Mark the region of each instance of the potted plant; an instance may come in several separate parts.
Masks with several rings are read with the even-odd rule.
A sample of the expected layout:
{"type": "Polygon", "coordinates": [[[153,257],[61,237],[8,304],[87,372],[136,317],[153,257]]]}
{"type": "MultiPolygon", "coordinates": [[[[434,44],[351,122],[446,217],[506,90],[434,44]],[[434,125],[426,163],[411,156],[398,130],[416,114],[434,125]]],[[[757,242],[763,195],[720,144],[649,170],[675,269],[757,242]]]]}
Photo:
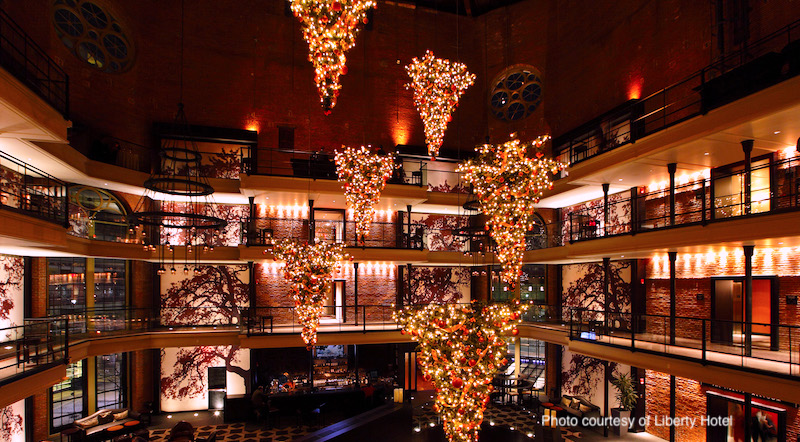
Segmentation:
{"type": "Polygon", "coordinates": [[[625,424],[630,422],[632,412],[636,406],[639,396],[635,389],[632,379],[629,374],[621,374],[612,379],[611,383],[617,389],[616,398],[619,404],[619,408],[612,409],[612,417],[621,419],[618,431],[619,435],[625,435],[628,431],[628,425],[625,424]]]}

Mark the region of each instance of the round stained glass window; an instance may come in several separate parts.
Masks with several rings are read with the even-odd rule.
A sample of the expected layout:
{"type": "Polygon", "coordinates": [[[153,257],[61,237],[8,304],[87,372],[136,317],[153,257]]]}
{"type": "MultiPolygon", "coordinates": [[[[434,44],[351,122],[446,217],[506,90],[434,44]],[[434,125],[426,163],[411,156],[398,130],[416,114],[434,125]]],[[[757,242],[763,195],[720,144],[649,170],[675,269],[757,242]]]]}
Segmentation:
{"type": "Polygon", "coordinates": [[[78,58],[99,70],[112,73],[125,71],[133,64],[134,48],[124,31],[124,27],[110,12],[103,0],[53,0],[53,24],[61,40],[78,58]]]}
{"type": "Polygon", "coordinates": [[[535,68],[528,65],[516,65],[508,68],[495,78],[493,82],[494,86],[489,96],[489,104],[491,112],[496,118],[506,121],[518,121],[527,117],[537,109],[541,101],[542,87],[541,73],[535,68]]]}

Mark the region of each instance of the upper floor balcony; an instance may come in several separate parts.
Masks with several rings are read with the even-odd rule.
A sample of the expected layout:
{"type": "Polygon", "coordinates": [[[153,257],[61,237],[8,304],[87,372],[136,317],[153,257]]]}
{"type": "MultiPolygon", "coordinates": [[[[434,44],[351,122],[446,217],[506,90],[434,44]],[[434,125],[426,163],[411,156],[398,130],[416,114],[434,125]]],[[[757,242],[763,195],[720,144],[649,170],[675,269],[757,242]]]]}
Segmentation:
{"type": "Polygon", "coordinates": [[[560,161],[569,163],[573,166],[666,129],[784,81],[800,74],[800,19],[701,69],[693,74],[646,97],[633,99],[586,123],[554,139],[553,151],[560,161]]]}
{"type": "Polygon", "coordinates": [[[5,12],[0,9],[0,66],[5,69],[62,115],[65,119],[69,119],[69,77],[58,65],[55,61],[50,58],[5,12]]]}

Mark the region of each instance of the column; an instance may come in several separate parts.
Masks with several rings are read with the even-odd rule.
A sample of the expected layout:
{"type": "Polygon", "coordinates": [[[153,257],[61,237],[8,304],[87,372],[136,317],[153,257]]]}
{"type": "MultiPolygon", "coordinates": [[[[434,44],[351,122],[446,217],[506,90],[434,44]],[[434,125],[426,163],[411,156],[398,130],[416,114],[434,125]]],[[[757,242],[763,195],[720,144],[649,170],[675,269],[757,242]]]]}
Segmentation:
{"type": "Polygon", "coordinates": [[[744,326],[745,342],[744,350],[745,356],[750,356],[752,348],[752,298],[753,278],[752,259],[754,252],[754,245],[744,245],[745,266],[744,309],[745,322],[744,326]]]}
{"type": "Polygon", "coordinates": [[[605,327],[605,333],[608,334],[610,325],[609,318],[609,308],[610,286],[610,257],[604,257],[603,260],[603,312],[605,327]]]}
{"type": "Polygon", "coordinates": [[[751,212],[751,167],[752,169],[751,160],[751,154],[753,149],[754,141],[753,139],[741,141],[741,143],[744,154],[744,184],[743,207],[744,207],[743,214],[748,216],[751,212]]]}
{"type": "Polygon", "coordinates": [[[677,251],[669,251],[668,253],[670,265],[670,330],[670,344],[675,345],[676,336],[675,331],[677,310],[676,307],[676,267],[677,251]]]}
{"type": "Polygon", "coordinates": [[[669,225],[675,225],[675,205],[676,207],[675,198],[675,175],[677,167],[677,163],[668,163],[669,181],[669,217],[670,221],[669,225]]]}
{"type": "Polygon", "coordinates": [[[358,269],[359,265],[358,261],[353,263],[354,269],[354,303],[355,325],[358,325],[359,318],[358,303],[358,269]]]}
{"type": "MultiPolygon", "coordinates": [[[[407,248],[411,248],[414,246],[411,242],[412,235],[411,226],[411,213],[412,207],[411,205],[407,205],[406,210],[407,208],[406,219],[407,217],[406,223],[407,221],[407,234],[406,238],[407,244],[407,248]]],[[[409,276],[410,278],[410,274],[409,272],[409,276]]]]}
{"type": "Polygon", "coordinates": [[[260,327],[260,325],[257,326],[255,322],[257,315],[256,308],[257,310],[256,281],[256,276],[254,262],[252,261],[248,261],[249,283],[248,282],[249,295],[249,308],[250,314],[248,315],[250,320],[247,324],[248,332],[250,327],[260,327]]]}
{"type": "Polygon", "coordinates": [[[634,233],[638,232],[641,224],[640,219],[638,199],[638,187],[631,187],[630,190],[631,219],[631,232],[634,233]]]}
{"type": "Polygon", "coordinates": [[[254,201],[254,197],[248,197],[249,203],[249,215],[247,224],[247,228],[246,245],[249,246],[253,245],[257,241],[256,222],[256,207],[254,201]]]}
{"type": "Polygon", "coordinates": [[[395,304],[395,308],[398,310],[402,309],[404,304],[404,296],[405,286],[404,282],[405,276],[405,269],[403,265],[398,265],[397,270],[396,296],[395,304]]]}
{"type": "Polygon", "coordinates": [[[308,231],[309,244],[315,244],[315,233],[314,210],[314,200],[309,200],[308,219],[309,233],[308,231]]]}
{"type": "MultiPolygon", "coordinates": [[[[670,416],[674,422],[676,415],[676,377],[673,375],[670,376],[669,405],[669,410],[670,416]]],[[[676,438],[675,429],[675,425],[671,423],[669,431],[670,442],[675,442],[676,438]]]]}
{"type": "Polygon", "coordinates": [[[603,200],[603,213],[604,221],[603,236],[607,236],[609,229],[609,206],[608,195],[610,184],[605,182],[602,186],[604,195],[603,200]]]}

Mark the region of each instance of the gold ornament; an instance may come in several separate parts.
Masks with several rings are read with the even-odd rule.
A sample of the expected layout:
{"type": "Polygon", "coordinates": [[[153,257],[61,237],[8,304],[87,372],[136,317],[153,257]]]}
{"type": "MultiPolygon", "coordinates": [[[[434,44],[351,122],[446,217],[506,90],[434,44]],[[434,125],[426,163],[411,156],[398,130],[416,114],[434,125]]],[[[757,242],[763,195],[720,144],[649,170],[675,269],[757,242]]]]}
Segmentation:
{"type": "Polygon", "coordinates": [[[374,0],[291,0],[291,10],[302,24],[303,37],[309,46],[309,60],[315,68],[315,80],[324,112],[327,116],[334,107],[341,88],[339,77],[347,73],[345,53],[354,46],[359,24],[367,23],[367,11],[376,5],[374,0]]]}
{"type": "Polygon", "coordinates": [[[417,360],[421,366],[425,379],[433,382],[437,393],[435,407],[443,422],[444,429],[449,441],[470,442],[478,440],[478,432],[493,388],[491,382],[498,370],[506,364],[507,345],[503,335],[516,335],[522,313],[527,309],[527,305],[511,304],[501,304],[485,305],[475,302],[467,306],[456,304],[431,304],[423,308],[408,307],[393,314],[401,329],[401,333],[410,334],[412,339],[419,343],[417,360]]]}
{"type": "Polygon", "coordinates": [[[287,238],[278,242],[273,249],[273,255],[276,260],[285,261],[284,276],[291,284],[291,291],[298,317],[298,322],[303,326],[302,337],[309,350],[317,343],[317,329],[324,310],[325,292],[326,287],[332,280],[334,274],[340,270],[340,262],[344,257],[341,244],[319,243],[313,245],[297,243],[287,238]]]}
{"type": "Polygon", "coordinates": [[[412,59],[412,63],[406,66],[406,70],[412,81],[406,88],[413,88],[415,105],[423,121],[428,152],[434,160],[443,142],[445,131],[459,100],[460,96],[474,83],[475,75],[468,72],[466,67],[463,63],[455,62],[445,59],[436,58],[429,49],[421,59],[416,58],[412,59]]]}
{"type": "Polygon", "coordinates": [[[372,153],[362,145],[360,148],[345,147],[343,151],[336,152],[335,159],[337,169],[338,179],[342,184],[348,206],[354,210],[357,239],[364,245],[364,238],[368,233],[375,211],[374,207],[378,202],[387,180],[391,177],[394,169],[394,157],[391,153],[386,156],[381,156],[372,153]]]}
{"type": "Polygon", "coordinates": [[[553,188],[549,175],[564,169],[567,165],[544,157],[542,149],[549,136],[545,135],[539,137],[531,143],[522,143],[516,138],[498,146],[487,144],[477,147],[478,157],[460,165],[456,171],[464,173],[464,178],[475,190],[483,211],[488,217],[487,226],[497,245],[497,256],[502,265],[501,279],[510,285],[515,287],[520,277],[525,248],[525,234],[533,229],[535,221],[535,204],[538,203],[544,190],[553,188]],[[533,158],[526,156],[528,149],[533,149],[533,158]]]}

